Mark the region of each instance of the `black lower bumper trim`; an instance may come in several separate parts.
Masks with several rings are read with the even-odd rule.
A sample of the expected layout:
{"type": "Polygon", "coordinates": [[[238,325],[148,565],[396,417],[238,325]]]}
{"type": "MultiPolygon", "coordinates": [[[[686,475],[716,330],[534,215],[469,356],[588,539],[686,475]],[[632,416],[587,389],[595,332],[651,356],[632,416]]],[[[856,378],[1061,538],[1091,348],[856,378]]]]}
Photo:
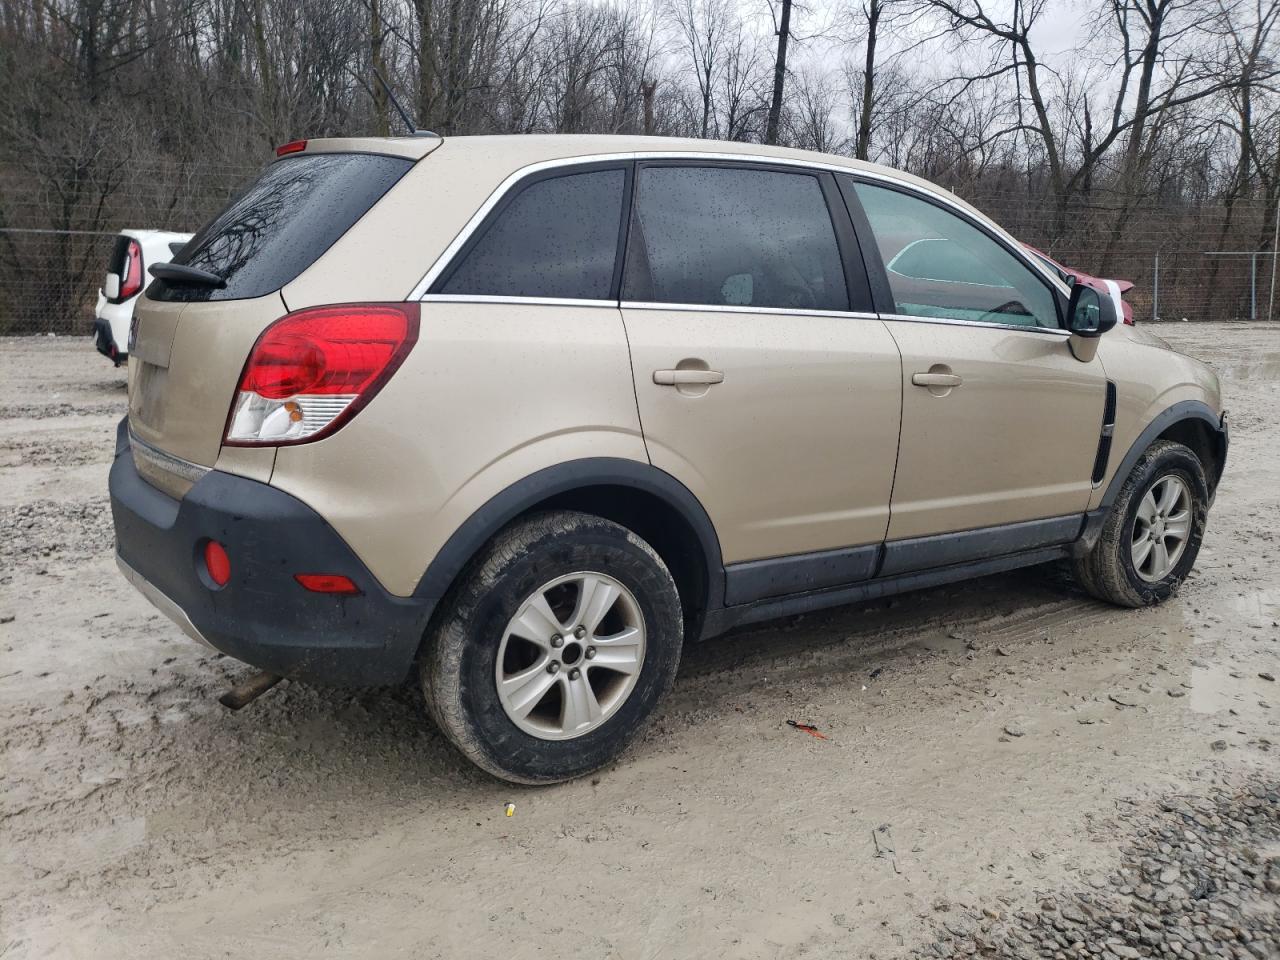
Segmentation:
{"type": "Polygon", "coordinates": [[[290,677],[332,685],[365,686],[399,683],[408,675],[436,600],[398,597],[386,592],[336,531],[316,512],[294,497],[268,485],[215,470],[203,476],[180,502],[144,482],[135,469],[126,436],[118,444],[109,482],[118,553],[122,561],[183,612],[200,634],[219,651],[262,669],[290,677]],[[308,592],[293,578],[296,573],[335,573],[350,577],[363,592],[355,597],[308,592]],[[231,560],[231,579],[223,588],[214,588],[202,572],[202,548],[209,538],[223,544],[231,560]]]}

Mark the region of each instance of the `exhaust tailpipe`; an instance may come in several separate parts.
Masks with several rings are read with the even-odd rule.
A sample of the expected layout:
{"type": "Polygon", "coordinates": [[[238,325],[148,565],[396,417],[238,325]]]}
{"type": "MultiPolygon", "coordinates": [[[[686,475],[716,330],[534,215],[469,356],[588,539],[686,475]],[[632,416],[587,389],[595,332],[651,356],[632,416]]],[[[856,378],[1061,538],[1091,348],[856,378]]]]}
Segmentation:
{"type": "Polygon", "coordinates": [[[224,693],[219,699],[220,703],[232,711],[238,711],[263,695],[282,680],[282,676],[263,671],[253,676],[224,693]]]}

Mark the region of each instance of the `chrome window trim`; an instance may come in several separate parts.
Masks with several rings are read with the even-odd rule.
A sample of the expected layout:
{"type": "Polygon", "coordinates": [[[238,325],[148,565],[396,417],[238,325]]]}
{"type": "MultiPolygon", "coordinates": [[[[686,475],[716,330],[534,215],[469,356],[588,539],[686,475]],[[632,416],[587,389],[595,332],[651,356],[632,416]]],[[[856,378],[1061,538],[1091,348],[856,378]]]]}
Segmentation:
{"type": "MultiPolygon", "coordinates": [[[[940,190],[931,190],[919,184],[879,171],[812,160],[744,153],[686,151],[635,151],[566,157],[537,162],[520,167],[501,181],[443,251],[405,299],[422,301],[430,288],[451,264],[453,259],[492,210],[501,202],[508,192],[527,176],[551,169],[612,162],[620,163],[659,160],[702,161],[752,164],[845,174],[884,182],[942,203],[968,218],[973,218],[976,213],[940,190]]],[[[1071,289],[993,220],[977,214],[988,228],[993,228],[1015,248],[1012,253],[1066,297],[1071,289]]],[[[518,301],[554,299],[550,298],[510,298],[518,301]]],[[[591,303],[614,301],[585,301],[591,303]]]]}
{"type": "Polygon", "coordinates": [[[527,296],[456,294],[426,294],[420,298],[421,302],[511,304],[518,304],[617,308],[618,301],[611,299],[581,299],[527,296]]]}
{"type": "Polygon", "coordinates": [[[211,468],[183,459],[163,451],[143,440],[130,429],[129,438],[132,454],[145,460],[157,468],[194,484],[210,472],[211,468]]]}
{"type": "Polygon", "coordinates": [[[983,321],[970,321],[957,318],[929,317],[886,313],[880,315],[880,319],[887,321],[897,321],[995,329],[1007,331],[1018,331],[1069,338],[1072,334],[1066,329],[1016,324],[1007,324],[983,321]]]}
{"type": "Polygon", "coordinates": [[[851,311],[836,311],[743,305],[724,305],[656,302],[650,301],[621,301],[619,305],[621,309],[642,310],[663,310],[692,312],[783,315],[862,319],[879,319],[878,315],[874,313],[851,311]]]}

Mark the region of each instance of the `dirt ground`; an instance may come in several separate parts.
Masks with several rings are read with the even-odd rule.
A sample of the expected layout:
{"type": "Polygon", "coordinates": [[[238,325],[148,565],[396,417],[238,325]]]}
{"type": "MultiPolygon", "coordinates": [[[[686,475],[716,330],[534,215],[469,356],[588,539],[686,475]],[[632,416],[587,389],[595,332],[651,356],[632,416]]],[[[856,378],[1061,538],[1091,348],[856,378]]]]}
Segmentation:
{"type": "Polygon", "coordinates": [[[1232,418],[1231,456],[1197,568],[1177,598],[1157,609],[1125,612],[1087,599],[1052,569],[1036,569],[761,626],[688,649],[676,688],[650,732],[615,766],[591,778],[551,788],[520,789],[496,783],[459,758],[424,718],[414,689],[336,692],[286,682],[240,714],[220,708],[215,696],[250,670],[193,644],[125,584],[114,568],[106,480],[116,422],[125,408],[124,380],[82,338],[0,340],[0,957],[309,957],[699,958],[883,957],[984,949],[951,941],[950,927],[1037,904],[1108,883],[1140,820],[1172,796],[1193,807],[1241,785],[1280,782],[1280,683],[1280,630],[1280,325],[1165,325],[1158,333],[1218,367],[1232,418]],[[830,738],[819,741],[784,724],[790,718],[817,724],[830,738]]]}

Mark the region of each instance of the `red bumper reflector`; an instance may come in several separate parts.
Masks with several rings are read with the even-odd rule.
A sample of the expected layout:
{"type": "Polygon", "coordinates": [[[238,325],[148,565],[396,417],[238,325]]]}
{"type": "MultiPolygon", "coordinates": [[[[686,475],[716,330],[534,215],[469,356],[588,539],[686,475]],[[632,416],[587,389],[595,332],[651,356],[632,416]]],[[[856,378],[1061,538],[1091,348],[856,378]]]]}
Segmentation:
{"type": "Polygon", "coordinates": [[[304,151],[308,143],[307,139],[301,139],[292,141],[277,147],[275,152],[277,157],[283,156],[304,151]]]}
{"type": "Polygon", "coordinates": [[[206,571],[213,582],[220,587],[226,585],[231,575],[231,567],[229,557],[224,547],[216,541],[210,540],[205,543],[203,554],[206,571]]]}
{"type": "Polygon", "coordinates": [[[320,593],[355,595],[361,592],[351,579],[343,575],[327,574],[295,574],[295,580],[309,591],[320,593]]]}

